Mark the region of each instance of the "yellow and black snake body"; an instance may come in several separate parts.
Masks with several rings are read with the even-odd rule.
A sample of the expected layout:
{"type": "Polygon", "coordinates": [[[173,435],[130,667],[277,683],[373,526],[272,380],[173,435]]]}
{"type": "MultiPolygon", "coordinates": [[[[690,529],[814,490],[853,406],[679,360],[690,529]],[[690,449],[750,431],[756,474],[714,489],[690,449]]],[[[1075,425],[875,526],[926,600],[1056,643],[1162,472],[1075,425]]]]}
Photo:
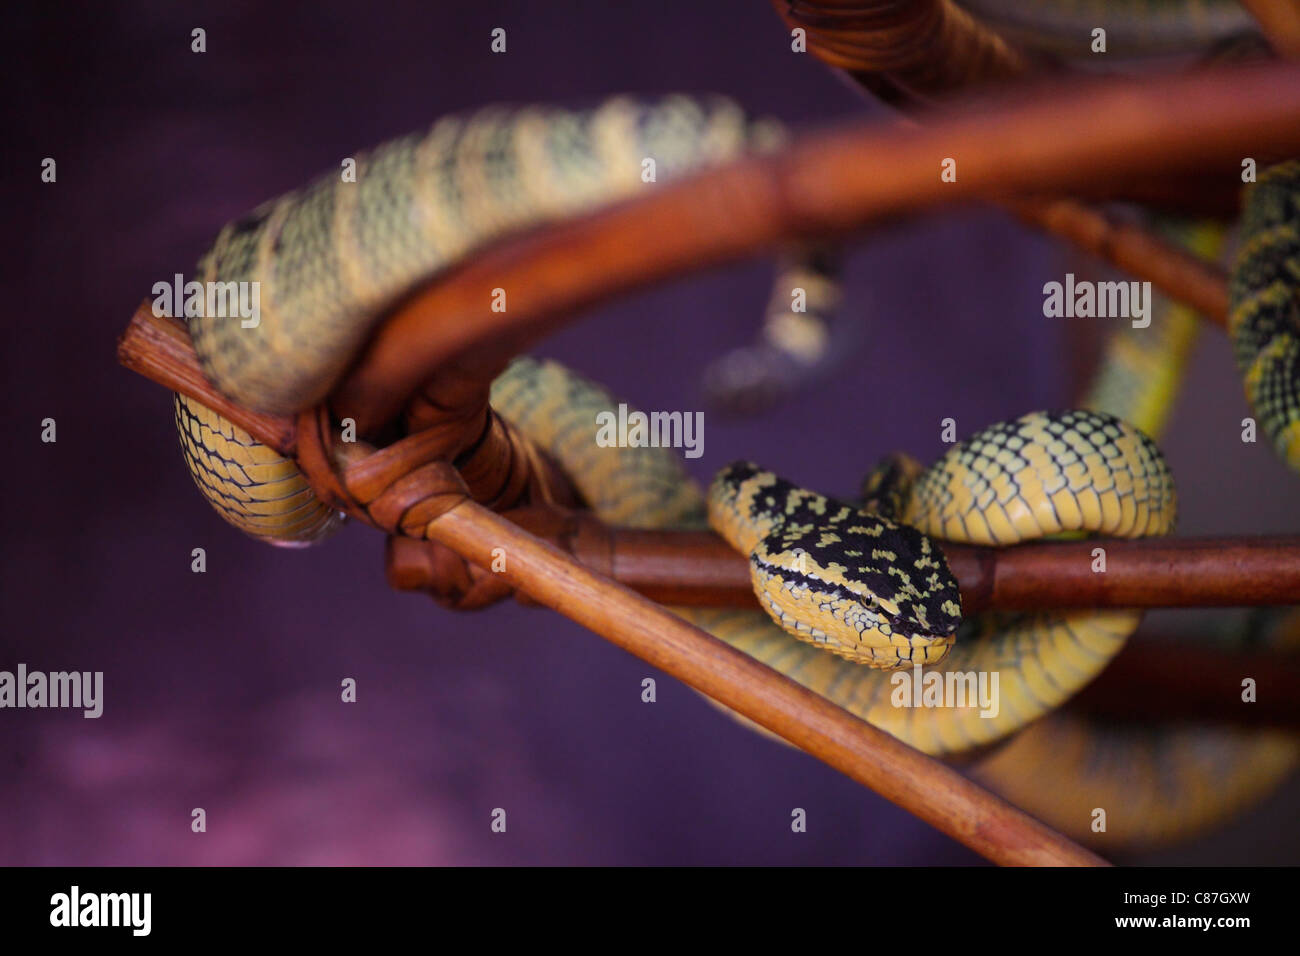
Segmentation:
{"type": "Polygon", "coordinates": [[[1259,419],[1259,426],[1291,469],[1300,470],[1300,161],[1289,161],[1262,172],[1257,183],[1247,190],[1241,225],[1242,243],[1229,286],[1230,306],[1229,328],[1238,365],[1244,379],[1247,398],[1259,419]]]}
{"type": "MultiPolygon", "coordinates": [[[[619,406],[608,392],[555,364],[520,358],[492,385],[492,405],[561,463],[597,516],[611,524],[668,529],[714,527],[749,558],[763,611],[684,608],[677,613],[889,733],[932,755],[960,754],[1006,738],[1054,710],[1103,669],[1138,624],[1140,613],[1125,610],[987,615],[962,621],[959,596],[936,540],[998,545],[1077,531],[1131,537],[1169,532],[1177,511],[1172,478],[1153,441],[1135,426],[1103,411],[1038,412],[978,432],[926,469],[906,457],[891,458],[871,475],[860,504],[827,498],[743,462],[722,471],[707,494],[688,477],[671,448],[604,447],[595,441],[598,416],[619,406]],[[969,675],[998,675],[998,706],[900,704],[897,674],[914,668],[957,684],[969,675]]],[[[760,147],[773,137],[726,101],[671,98],[644,106],[621,98],[584,114],[546,109],[491,110],[451,120],[358,158],[356,183],[330,177],[266,205],[224,229],[200,265],[201,280],[260,282],[262,310],[258,326],[203,315],[190,318],[191,334],[207,375],[222,392],[255,409],[291,414],[326,397],[385,309],[418,284],[499,236],[631,195],[645,187],[645,159],[656,159],[657,181],[760,147]]],[[[227,520],[249,533],[274,542],[310,543],[330,532],[338,517],[313,497],[297,467],[209,409],[179,396],[175,412],[185,457],[201,490],[227,520]]],[[[1167,803],[1166,813],[1208,821],[1230,805],[1205,792],[1203,773],[1189,787],[1153,790],[1167,803]]],[[[1146,772],[1117,761],[1092,767],[1119,794],[1125,779],[1146,772]]],[[[864,427],[846,422],[838,439],[853,447],[870,445],[864,427]]],[[[1214,762],[1214,774],[1237,775],[1255,752],[1214,762]]],[[[1041,813],[1078,834],[1087,819],[1053,819],[1049,802],[1041,813]]],[[[1279,743],[1272,768],[1286,767],[1290,752],[1279,743]]],[[[1009,790],[1024,779],[1006,772],[1009,790]]]]}
{"type": "MultiPolygon", "coordinates": [[[[1182,722],[1134,724],[1057,711],[1027,727],[975,768],[976,775],[1024,808],[1078,838],[1109,846],[1153,845],[1176,841],[1214,824],[1266,795],[1300,763],[1300,740],[1284,731],[1182,722]],[[1091,829],[1099,807],[1110,815],[1104,835],[1091,829]],[[1044,788],[1043,780],[1061,781],[1059,786],[1044,788]]],[[[1090,410],[1116,414],[1154,436],[1162,435],[1203,320],[1189,306],[1161,300],[1150,327],[1139,329],[1125,325],[1111,334],[1104,356],[1081,404],[1090,410]]],[[[1300,612],[1265,609],[1245,634],[1231,628],[1223,633],[1179,635],[1187,641],[1224,649],[1246,645],[1286,652],[1300,648],[1300,612]]],[[[1157,225],[1169,240],[1208,260],[1218,258],[1224,245],[1223,228],[1213,224],[1160,220],[1157,225]]]]}
{"type": "Polygon", "coordinates": [[[761,146],[777,136],[771,124],[750,122],[735,104],[722,98],[698,99],[676,96],[645,104],[617,97],[592,110],[577,112],[542,107],[489,109],[441,120],[426,132],[394,140],[356,158],[355,183],[333,172],[305,188],[267,203],[226,227],[198,267],[203,282],[259,281],[262,319],[255,328],[200,315],[189,320],[191,336],[207,375],[232,398],[263,411],[287,414],[324,399],[383,311],[421,282],[495,237],[626,198],[655,184],[761,146]]]}
{"type": "MultiPolygon", "coordinates": [[[[906,574],[913,588],[939,598],[942,639],[927,634],[913,647],[907,639],[910,621],[890,616],[891,642],[870,656],[875,668],[846,667],[821,651],[792,647],[783,632],[752,616],[710,616],[708,626],[721,636],[872,723],[930,754],[956,754],[994,742],[1060,705],[1104,668],[1139,623],[1140,613],[1125,611],[988,615],[966,620],[959,631],[951,625],[959,600],[937,547],[915,547],[901,563],[882,553],[868,557],[891,582],[906,574]],[[970,700],[933,708],[899,700],[900,681],[887,669],[924,665],[948,684],[998,675],[998,704],[993,713],[970,700]],[[914,569],[915,555],[921,555],[923,567],[914,569]]],[[[929,469],[898,455],[868,478],[865,505],[877,511],[883,507],[925,537],[971,543],[1006,544],[1070,531],[1095,530],[1126,536],[1168,533],[1175,521],[1176,501],[1171,475],[1154,444],[1137,430],[1107,415],[1071,411],[1031,413],[1014,422],[994,425],[953,448],[929,469]]],[[[741,551],[755,538],[756,523],[724,490],[734,480],[725,469],[714,482],[708,509],[712,526],[741,551]]],[[[798,580],[789,570],[800,557],[792,551],[767,555],[779,584],[768,584],[759,596],[781,609],[771,615],[784,626],[783,615],[823,621],[835,606],[826,602],[816,617],[786,596],[798,580]]],[[[862,522],[876,515],[860,511],[862,522]]]]}

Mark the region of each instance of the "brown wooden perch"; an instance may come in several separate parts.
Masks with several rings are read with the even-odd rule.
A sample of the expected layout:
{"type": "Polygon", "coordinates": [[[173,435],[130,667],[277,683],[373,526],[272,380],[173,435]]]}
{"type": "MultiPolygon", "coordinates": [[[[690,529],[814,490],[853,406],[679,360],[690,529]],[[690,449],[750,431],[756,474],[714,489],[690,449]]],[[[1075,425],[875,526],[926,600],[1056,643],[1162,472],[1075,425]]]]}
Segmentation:
{"type": "MultiPolygon", "coordinates": [[[[1060,608],[1239,607],[1300,604],[1300,540],[1300,536],[1143,539],[1090,539],[1085,541],[1026,544],[1006,549],[940,543],[961,588],[963,612],[1060,608]],[[1093,571],[1097,547],[1105,550],[1106,572],[1093,571]]],[[[588,514],[540,510],[508,512],[507,517],[575,557],[579,562],[663,604],[756,607],[747,560],[712,532],[647,530],[607,527],[588,514]]],[[[388,571],[394,586],[407,590],[435,590],[440,581],[438,557],[425,543],[411,540],[392,542],[388,571]]]]}
{"type": "MultiPolygon", "coordinates": [[[[353,418],[364,434],[391,420],[434,370],[454,358],[485,380],[555,327],[603,299],[675,275],[751,255],[795,238],[846,232],[940,203],[1000,198],[1014,192],[1057,193],[1069,186],[1118,180],[1143,171],[1216,168],[1239,182],[1240,156],[1280,156],[1300,151],[1300,65],[1274,64],[1147,80],[1139,89],[1128,83],[1096,81],[1047,96],[1019,97],[999,107],[985,106],[978,116],[952,114],[919,129],[888,123],[861,124],[802,138],[777,155],[750,158],[660,187],[638,199],[494,245],[412,297],[388,318],[330,401],[335,416],[353,418]],[[958,158],[958,182],[940,182],[940,160],[958,158]],[[491,312],[492,289],[508,289],[510,310],[491,312]]],[[[1227,313],[1222,272],[1143,234],[1108,231],[1094,219],[1070,220],[1067,227],[1092,249],[1180,300],[1215,314],[1227,313]]]]}

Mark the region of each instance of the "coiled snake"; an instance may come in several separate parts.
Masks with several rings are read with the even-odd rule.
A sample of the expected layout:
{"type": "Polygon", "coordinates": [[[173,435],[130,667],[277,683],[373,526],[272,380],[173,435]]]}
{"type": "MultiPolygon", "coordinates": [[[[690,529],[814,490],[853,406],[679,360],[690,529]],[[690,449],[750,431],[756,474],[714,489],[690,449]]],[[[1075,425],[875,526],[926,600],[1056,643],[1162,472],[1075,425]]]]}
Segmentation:
{"type": "MultiPolygon", "coordinates": [[[[670,449],[598,447],[594,439],[596,415],[617,405],[605,391],[555,364],[521,358],[493,383],[492,405],[563,465],[594,512],[607,523],[666,528],[714,527],[751,558],[760,597],[786,630],[757,612],[680,608],[679,614],[928,754],[953,754],[998,740],[1058,706],[1106,665],[1139,622],[1136,611],[993,615],[962,622],[956,586],[931,538],[1003,545],[1033,537],[1078,531],[1134,536],[1169,532],[1176,516],[1172,478],[1154,442],[1119,418],[1096,412],[1037,413],[983,430],[926,470],[905,458],[891,458],[868,479],[863,503],[837,503],[744,463],[723,469],[707,500],[670,449]],[[885,670],[923,660],[950,673],[998,673],[1002,694],[995,714],[978,706],[898,706],[885,670]]],[[[749,123],[726,101],[673,98],[642,106],[620,98],[582,115],[553,109],[496,110],[440,121],[428,133],[395,141],[359,159],[356,183],[331,177],[261,207],[225,228],[199,266],[205,281],[261,283],[262,318],[256,329],[214,317],[191,316],[190,333],[208,376],[225,394],[255,409],[285,413],[309,407],[327,395],[383,310],[418,283],[496,236],[628,195],[642,185],[643,159],[654,158],[661,180],[775,140],[771,127],[749,123]]],[[[313,496],[297,467],[204,406],[178,395],[175,411],[185,457],[200,489],[226,519],[250,534],[278,543],[305,544],[326,536],[339,518],[313,496]]]]}

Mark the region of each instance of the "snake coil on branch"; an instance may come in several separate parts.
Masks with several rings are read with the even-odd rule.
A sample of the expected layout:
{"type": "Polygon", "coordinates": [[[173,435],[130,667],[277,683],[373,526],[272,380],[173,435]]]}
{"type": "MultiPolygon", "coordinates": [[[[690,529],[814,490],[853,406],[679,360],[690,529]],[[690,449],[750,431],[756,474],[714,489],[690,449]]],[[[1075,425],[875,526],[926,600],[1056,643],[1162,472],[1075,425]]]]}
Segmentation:
{"type": "MultiPolygon", "coordinates": [[[[926,470],[906,457],[890,458],[869,477],[860,503],[834,501],[744,463],[720,471],[707,498],[666,448],[600,448],[593,439],[596,414],[618,406],[607,392],[557,365],[519,358],[492,385],[492,407],[559,462],[594,513],[607,523],[658,528],[714,528],[751,559],[757,592],[771,618],[751,611],[679,609],[678,613],[841,706],[929,754],[957,754],[999,741],[1057,707],[1103,669],[1137,625],[1141,614],[1125,611],[998,615],[962,620],[957,591],[934,539],[1000,545],[1073,531],[1133,536],[1170,532],[1176,508],[1172,479],[1155,443],[1135,427],[1105,412],[1036,413],[980,431],[926,470]],[[1003,693],[994,715],[977,706],[899,707],[884,668],[917,663],[948,673],[998,673],[1003,693]]],[[[262,320],[255,329],[205,315],[190,318],[190,333],[207,375],[224,394],[253,409],[289,414],[326,398],[385,310],[419,284],[499,236],[623,198],[642,186],[643,160],[653,157],[662,180],[776,141],[771,125],[751,123],[727,101],[673,97],[644,106],[619,98],[585,114],[549,109],[491,110],[438,122],[428,133],[394,141],[359,159],[355,184],[329,177],[263,206],[225,228],[199,266],[203,281],[261,283],[262,320]]],[[[308,544],[326,537],[340,521],[334,510],[315,498],[298,468],[210,409],[178,395],[175,413],[185,456],[198,487],[224,518],[249,534],[277,543],[308,544]]],[[[1276,417],[1296,416],[1294,365],[1274,362],[1262,372],[1276,417]]],[[[1269,297],[1245,298],[1238,325],[1277,337],[1284,325],[1269,297]]],[[[1249,775],[1254,750],[1217,768],[1230,775],[1249,775]]],[[[1128,772],[1122,764],[1096,770],[1109,782],[1128,772]]]]}

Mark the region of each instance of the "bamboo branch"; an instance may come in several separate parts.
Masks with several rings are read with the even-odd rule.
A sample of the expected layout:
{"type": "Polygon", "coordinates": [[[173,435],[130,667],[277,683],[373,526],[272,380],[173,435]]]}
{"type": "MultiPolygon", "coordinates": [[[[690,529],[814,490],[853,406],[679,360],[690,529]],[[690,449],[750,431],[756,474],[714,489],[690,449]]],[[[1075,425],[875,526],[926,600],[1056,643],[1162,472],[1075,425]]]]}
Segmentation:
{"type": "Polygon", "coordinates": [[[1106,862],[946,766],[862,721],[791,680],[689,624],[654,603],[590,571],[498,515],[467,501],[431,522],[428,535],[483,568],[492,562],[492,548],[504,547],[510,558],[502,575],[517,588],[638,657],[763,726],[996,863],[1004,865],[1099,866],[1106,862]]]}
{"type": "MultiPolygon", "coordinates": [[[[1247,606],[1300,603],[1300,537],[1255,538],[1102,540],[1032,544],[1003,549],[941,544],[962,588],[965,611],[1062,607],[1247,606]],[[1093,573],[1093,548],[1106,548],[1106,573],[1093,573]]],[[[514,515],[571,552],[579,560],[664,603],[748,606],[753,600],[746,560],[710,532],[610,529],[589,516],[535,510],[514,515]]],[[[251,434],[287,456],[295,453],[295,420],[254,413],[223,398],[202,375],[183,327],[176,320],[154,316],[146,303],[135,314],[118,347],[122,364],[161,384],[215,408],[251,434]]],[[[426,546],[414,541],[393,551],[404,564],[401,579],[408,588],[424,590],[435,586],[434,564],[414,550],[426,546]]],[[[371,449],[358,442],[349,451],[358,459],[371,449]]]]}
{"type": "MultiPolygon", "coordinates": [[[[1095,539],[1071,542],[1032,543],[1006,548],[975,547],[938,541],[962,590],[963,614],[991,610],[1036,610],[1061,608],[1242,607],[1300,604],[1300,536],[1162,539],[1095,539]],[[1098,547],[1105,550],[1106,572],[1093,572],[1098,547]]],[[[534,510],[507,512],[508,517],[593,569],[658,602],[670,605],[756,607],[747,559],[712,532],[609,528],[590,516],[534,510]]],[[[408,590],[436,589],[438,561],[424,541],[394,542],[390,550],[390,576],[408,590]]]]}
{"type": "Polygon", "coordinates": [[[1300,152],[1300,66],[1274,64],[1146,80],[1141,86],[1106,81],[949,118],[918,130],[878,123],[810,136],[774,155],[754,156],[649,190],[642,198],[498,243],[424,288],[389,316],[331,400],[336,416],[353,418],[364,433],[392,419],[439,365],[457,355],[472,354],[485,369],[524,349],[578,311],[617,293],[751,254],[799,237],[839,235],[888,218],[947,202],[1004,198],[1012,192],[1048,195],[1157,170],[1168,173],[1213,167],[1235,172],[1242,157],[1300,152]],[[957,182],[940,182],[940,161],[948,156],[958,160],[957,182]],[[508,289],[510,310],[491,312],[492,290],[508,289]]]}

